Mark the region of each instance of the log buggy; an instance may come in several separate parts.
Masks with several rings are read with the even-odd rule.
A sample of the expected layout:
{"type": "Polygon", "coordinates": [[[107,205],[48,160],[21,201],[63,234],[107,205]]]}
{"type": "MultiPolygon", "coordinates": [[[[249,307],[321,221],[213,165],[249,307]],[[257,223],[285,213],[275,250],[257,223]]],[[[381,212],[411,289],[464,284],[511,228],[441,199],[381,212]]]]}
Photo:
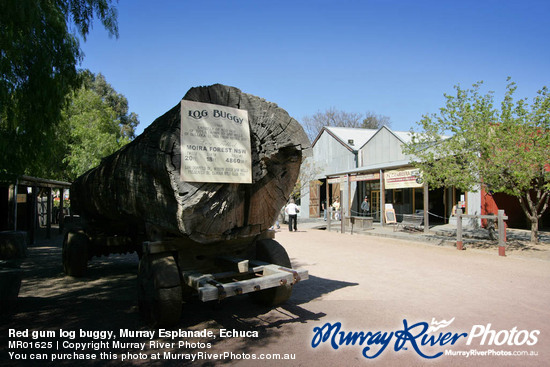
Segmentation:
{"type": "Polygon", "coordinates": [[[77,179],[71,187],[72,206],[79,215],[78,220],[67,222],[63,246],[63,263],[66,274],[77,277],[85,274],[87,263],[91,257],[118,253],[137,252],[140,257],[138,275],[140,312],[154,325],[170,325],[179,322],[183,302],[196,295],[202,301],[220,300],[227,297],[248,293],[257,301],[271,305],[281,304],[289,298],[295,283],[308,277],[307,271],[292,269],[290,259],[284,248],[275,240],[270,229],[287,200],[298,177],[302,159],[310,152],[310,143],[299,123],[276,105],[232,87],[218,85],[192,88],[183,99],[235,108],[248,111],[250,134],[251,183],[189,182],[181,179],[182,144],[186,143],[181,130],[188,127],[181,124],[181,103],[159,118],[132,142],[77,179]]]}

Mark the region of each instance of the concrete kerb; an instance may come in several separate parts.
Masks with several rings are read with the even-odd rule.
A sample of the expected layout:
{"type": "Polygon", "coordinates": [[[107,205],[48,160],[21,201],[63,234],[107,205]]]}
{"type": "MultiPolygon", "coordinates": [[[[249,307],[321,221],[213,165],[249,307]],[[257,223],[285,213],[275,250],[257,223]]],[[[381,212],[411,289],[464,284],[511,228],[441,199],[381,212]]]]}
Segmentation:
{"type": "MultiPolygon", "coordinates": [[[[427,235],[420,231],[394,231],[393,226],[383,226],[378,223],[374,223],[374,228],[369,230],[354,230],[353,235],[362,235],[383,237],[400,239],[419,242],[434,241],[440,242],[442,238],[435,238],[433,232],[427,235]]],[[[299,223],[299,227],[303,229],[308,229],[327,230],[327,222],[322,219],[312,219],[310,218],[299,223]]],[[[340,232],[341,230],[340,221],[333,221],[331,232],[340,232]]],[[[345,233],[350,234],[350,228],[347,228],[345,233]]],[[[453,241],[449,239],[447,242],[454,245],[453,241]]]]}

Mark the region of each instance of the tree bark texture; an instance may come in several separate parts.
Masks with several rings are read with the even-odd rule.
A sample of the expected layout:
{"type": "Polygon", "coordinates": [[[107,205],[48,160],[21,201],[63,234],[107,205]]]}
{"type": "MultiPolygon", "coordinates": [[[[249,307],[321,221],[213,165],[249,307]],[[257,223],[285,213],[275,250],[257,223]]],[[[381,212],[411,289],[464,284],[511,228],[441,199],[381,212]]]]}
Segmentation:
{"type": "Polygon", "coordinates": [[[180,103],[155,121],[135,140],[112,155],[104,159],[100,165],[81,176],[73,184],[71,190],[71,204],[87,222],[106,232],[117,233],[147,232],[150,239],[170,237],[185,237],[199,243],[210,243],[256,236],[269,228],[275,220],[281,207],[286,203],[298,177],[302,159],[311,152],[310,143],[300,124],[275,104],[242,92],[236,88],[217,84],[206,87],[191,88],[185,96],[185,100],[209,103],[247,110],[250,125],[252,160],[252,184],[202,183],[184,182],[180,180],[181,153],[180,148],[180,103]]]}
{"type": "Polygon", "coordinates": [[[548,206],[548,203],[550,198],[547,192],[543,192],[541,188],[531,190],[523,195],[518,197],[521,206],[531,226],[531,237],[530,239],[532,243],[538,243],[538,233],[539,221],[546,210],[548,206]],[[533,192],[536,195],[534,200],[532,196],[533,192]]]}

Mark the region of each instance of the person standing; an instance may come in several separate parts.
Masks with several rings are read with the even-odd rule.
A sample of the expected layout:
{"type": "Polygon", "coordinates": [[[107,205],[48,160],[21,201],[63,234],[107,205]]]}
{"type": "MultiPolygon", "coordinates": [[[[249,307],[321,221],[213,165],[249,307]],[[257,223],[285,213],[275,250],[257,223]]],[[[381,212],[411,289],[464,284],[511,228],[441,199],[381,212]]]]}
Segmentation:
{"type": "Polygon", "coordinates": [[[361,205],[361,209],[363,213],[363,216],[366,216],[370,211],[370,206],[367,195],[364,199],[364,200],[361,205]]]}
{"type": "Polygon", "coordinates": [[[333,219],[338,220],[340,220],[340,206],[339,197],[336,197],[334,202],[333,202],[332,206],[334,210],[334,215],[333,219]]]}
{"type": "Polygon", "coordinates": [[[299,211],[299,207],[295,204],[294,199],[291,199],[288,205],[286,206],[285,211],[288,215],[288,216],[289,231],[293,231],[291,230],[297,231],[297,214],[299,211]]]}

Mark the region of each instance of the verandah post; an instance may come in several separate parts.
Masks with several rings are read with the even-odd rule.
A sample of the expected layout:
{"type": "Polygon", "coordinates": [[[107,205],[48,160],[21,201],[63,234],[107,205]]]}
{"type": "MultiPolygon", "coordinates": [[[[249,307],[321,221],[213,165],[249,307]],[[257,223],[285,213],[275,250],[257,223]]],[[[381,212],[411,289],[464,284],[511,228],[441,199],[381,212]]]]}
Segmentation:
{"type": "Polygon", "coordinates": [[[504,221],[504,210],[498,210],[497,218],[498,222],[498,229],[499,247],[499,251],[498,249],[499,256],[507,256],[505,255],[506,235],[506,225],[504,221]]]}
{"type": "Polygon", "coordinates": [[[457,250],[463,250],[462,230],[462,209],[458,209],[456,210],[457,222],[457,242],[456,247],[457,245],[457,250]]]}
{"type": "Polygon", "coordinates": [[[429,210],[428,212],[429,206],[429,191],[428,184],[426,181],[423,186],[423,204],[424,214],[423,212],[424,218],[424,233],[429,233],[429,210]]]}

